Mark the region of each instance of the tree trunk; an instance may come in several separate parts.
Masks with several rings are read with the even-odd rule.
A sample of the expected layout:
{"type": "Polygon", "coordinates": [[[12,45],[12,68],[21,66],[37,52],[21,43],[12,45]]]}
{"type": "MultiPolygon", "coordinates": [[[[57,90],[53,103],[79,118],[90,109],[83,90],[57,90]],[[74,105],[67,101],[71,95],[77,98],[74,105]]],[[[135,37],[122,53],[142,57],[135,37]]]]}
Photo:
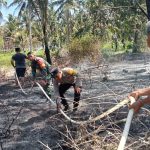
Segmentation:
{"type": "Polygon", "coordinates": [[[32,37],[31,24],[31,12],[29,7],[29,49],[31,53],[32,51],[32,37]]]}
{"type": "Polygon", "coordinates": [[[51,64],[52,64],[51,58],[50,55],[50,51],[48,45],[48,41],[46,29],[46,24],[43,24],[43,32],[44,38],[45,52],[46,58],[48,63],[51,64]]]}
{"type": "Polygon", "coordinates": [[[52,64],[51,57],[50,56],[50,52],[48,44],[47,29],[47,11],[48,1],[49,0],[45,1],[44,6],[45,4],[45,12],[44,10],[43,15],[42,20],[43,18],[42,25],[43,33],[44,37],[45,51],[46,58],[48,63],[51,64],[52,64]]]}
{"type": "Polygon", "coordinates": [[[138,40],[139,33],[138,29],[135,29],[134,36],[134,40],[132,52],[135,53],[137,53],[139,51],[139,47],[138,43],[139,45],[138,40]]]}
{"type": "Polygon", "coordinates": [[[70,41],[70,21],[69,16],[70,18],[69,9],[67,9],[66,11],[66,15],[67,29],[67,45],[70,41]]]}

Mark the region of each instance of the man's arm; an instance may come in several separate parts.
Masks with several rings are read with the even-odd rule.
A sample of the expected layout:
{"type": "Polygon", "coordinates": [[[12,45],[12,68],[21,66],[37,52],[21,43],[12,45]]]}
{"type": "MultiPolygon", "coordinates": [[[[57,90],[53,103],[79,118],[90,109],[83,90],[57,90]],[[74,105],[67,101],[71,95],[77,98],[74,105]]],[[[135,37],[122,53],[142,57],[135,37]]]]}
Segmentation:
{"type": "Polygon", "coordinates": [[[136,101],[140,96],[150,96],[150,88],[142,88],[144,89],[139,89],[135,91],[134,91],[128,95],[134,97],[136,101]]]}
{"type": "Polygon", "coordinates": [[[36,76],[36,63],[35,62],[31,62],[32,75],[33,79],[34,80],[36,76]]]}
{"type": "Polygon", "coordinates": [[[148,97],[146,98],[141,100],[141,99],[138,100],[128,107],[131,109],[134,109],[134,112],[137,113],[138,113],[138,112],[140,109],[142,107],[146,104],[150,104],[150,97],[148,97]]]}
{"type": "Polygon", "coordinates": [[[82,86],[82,82],[81,77],[79,73],[77,73],[76,76],[76,80],[75,89],[77,93],[80,93],[81,91],[82,86]]]}
{"type": "Polygon", "coordinates": [[[81,77],[79,73],[77,73],[76,76],[76,87],[82,87],[82,82],[81,77]]]}
{"type": "Polygon", "coordinates": [[[11,59],[11,64],[15,69],[15,64],[13,59],[11,59]]]}
{"type": "Polygon", "coordinates": [[[145,89],[140,89],[131,93],[132,94],[128,95],[134,97],[137,101],[128,107],[131,108],[129,109],[133,108],[136,114],[140,109],[140,108],[144,106],[146,104],[150,104],[150,88],[143,88],[145,89]],[[147,97],[143,99],[139,99],[140,97],[141,96],[147,96],[147,97]]]}
{"type": "Polygon", "coordinates": [[[146,104],[150,104],[150,96],[148,96],[148,97],[142,100],[141,100],[144,106],[145,103],[146,104]]]}
{"type": "Polygon", "coordinates": [[[54,94],[55,96],[54,97],[60,101],[59,89],[59,85],[56,79],[52,79],[54,90],[54,94]]]}

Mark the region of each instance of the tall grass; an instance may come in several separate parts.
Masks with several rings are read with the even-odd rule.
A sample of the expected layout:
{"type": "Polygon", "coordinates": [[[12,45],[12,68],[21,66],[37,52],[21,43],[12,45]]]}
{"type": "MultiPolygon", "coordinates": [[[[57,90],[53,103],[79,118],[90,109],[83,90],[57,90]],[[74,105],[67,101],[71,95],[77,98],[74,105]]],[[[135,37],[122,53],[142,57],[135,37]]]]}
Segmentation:
{"type": "Polygon", "coordinates": [[[14,53],[15,52],[0,52],[0,64],[1,68],[10,68],[11,66],[11,58],[14,53]]]}

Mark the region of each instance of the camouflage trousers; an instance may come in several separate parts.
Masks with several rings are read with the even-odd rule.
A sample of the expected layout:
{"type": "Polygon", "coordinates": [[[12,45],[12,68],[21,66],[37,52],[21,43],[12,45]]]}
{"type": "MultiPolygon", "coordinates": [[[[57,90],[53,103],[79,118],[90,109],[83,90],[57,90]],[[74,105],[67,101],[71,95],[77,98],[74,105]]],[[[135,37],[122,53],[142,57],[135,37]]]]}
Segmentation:
{"type": "Polygon", "coordinates": [[[50,84],[48,82],[43,88],[48,96],[51,97],[51,91],[52,93],[50,86],[50,84]]]}

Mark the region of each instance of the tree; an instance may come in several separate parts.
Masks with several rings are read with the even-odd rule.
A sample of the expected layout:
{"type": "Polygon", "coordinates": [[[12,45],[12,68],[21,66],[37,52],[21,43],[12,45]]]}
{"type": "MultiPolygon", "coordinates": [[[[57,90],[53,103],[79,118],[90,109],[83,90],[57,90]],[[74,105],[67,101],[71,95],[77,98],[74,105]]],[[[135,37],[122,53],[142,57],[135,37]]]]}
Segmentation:
{"type": "Polygon", "coordinates": [[[27,0],[29,1],[23,0],[15,0],[8,6],[10,7],[14,5],[17,5],[17,8],[15,9],[19,9],[18,17],[20,18],[23,17],[29,18],[25,20],[27,21],[23,23],[26,23],[28,27],[27,29],[29,37],[29,48],[31,52],[32,50],[32,42],[31,27],[31,16],[32,14],[31,9],[32,5],[31,1],[27,0]]]}
{"type": "Polygon", "coordinates": [[[48,16],[48,7],[49,5],[48,0],[45,0],[43,3],[43,0],[32,0],[32,4],[35,12],[39,18],[39,20],[41,24],[43,33],[43,37],[45,49],[45,52],[47,60],[51,65],[52,63],[50,55],[50,52],[48,42],[47,28],[48,16]]]}
{"type": "Polygon", "coordinates": [[[74,22],[73,19],[73,15],[75,15],[77,10],[79,10],[81,6],[80,4],[82,3],[78,0],[58,0],[54,2],[51,4],[58,7],[56,11],[56,13],[58,16],[58,18],[63,24],[65,28],[64,27],[64,32],[66,36],[66,42],[69,43],[71,35],[73,31],[74,22]]]}
{"type": "Polygon", "coordinates": [[[45,0],[43,3],[43,0],[27,0],[29,1],[21,0],[14,0],[12,4],[10,5],[18,4],[18,7],[22,8],[20,9],[20,13],[22,9],[23,11],[23,7],[24,8],[31,10],[30,13],[32,12],[32,13],[36,14],[39,19],[39,20],[41,23],[43,35],[44,44],[45,48],[45,52],[47,60],[51,65],[52,62],[51,61],[49,48],[48,44],[47,29],[47,20],[48,22],[47,18],[48,20],[47,14],[48,16],[47,12],[48,14],[48,0],[45,0]]]}
{"type": "MultiPolygon", "coordinates": [[[[6,6],[7,5],[7,1],[5,0],[0,0],[0,9],[2,6],[6,6]]],[[[0,24],[2,19],[3,17],[3,16],[2,12],[0,10],[0,24]]]]}

